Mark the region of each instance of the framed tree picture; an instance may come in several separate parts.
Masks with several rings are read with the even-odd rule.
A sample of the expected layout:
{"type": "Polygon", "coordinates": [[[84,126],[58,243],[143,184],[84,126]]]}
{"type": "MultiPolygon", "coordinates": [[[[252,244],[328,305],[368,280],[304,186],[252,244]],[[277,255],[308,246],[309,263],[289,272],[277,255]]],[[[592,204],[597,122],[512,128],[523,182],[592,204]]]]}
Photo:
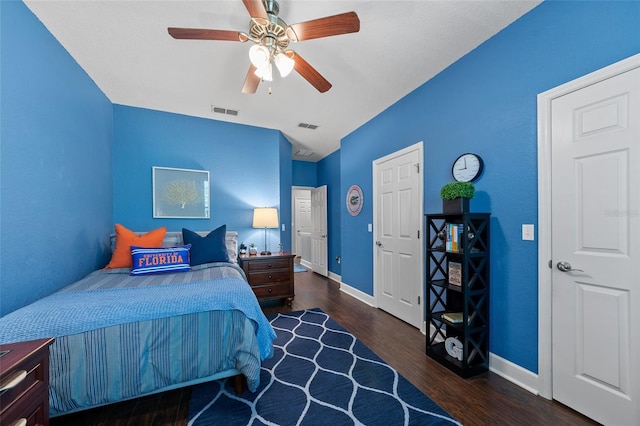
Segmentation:
{"type": "Polygon", "coordinates": [[[152,170],[153,192],[153,218],[173,218],[206,219],[210,218],[210,176],[208,171],[199,170],[159,167],[153,166],[152,170]]]}

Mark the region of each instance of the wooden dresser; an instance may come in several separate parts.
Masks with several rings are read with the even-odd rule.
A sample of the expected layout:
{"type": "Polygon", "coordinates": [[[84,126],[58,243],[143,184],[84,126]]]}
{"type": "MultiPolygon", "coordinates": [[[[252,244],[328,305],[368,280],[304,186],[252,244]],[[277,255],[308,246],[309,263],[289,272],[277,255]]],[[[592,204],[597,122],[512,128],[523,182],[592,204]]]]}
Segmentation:
{"type": "Polygon", "coordinates": [[[7,426],[49,426],[49,346],[55,339],[41,339],[32,341],[0,345],[0,351],[5,354],[0,357],[0,400],[0,425],[7,426]]]}
{"type": "Polygon", "coordinates": [[[259,301],[278,299],[285,299],[288,306],[290,307],[295,296],[294,287],[294,272],[293,263],[294,255],[285,251],[284,253],[276,253],[269,255],[239,255],[239,263],[246,275],[249,283],[259,301]]]}

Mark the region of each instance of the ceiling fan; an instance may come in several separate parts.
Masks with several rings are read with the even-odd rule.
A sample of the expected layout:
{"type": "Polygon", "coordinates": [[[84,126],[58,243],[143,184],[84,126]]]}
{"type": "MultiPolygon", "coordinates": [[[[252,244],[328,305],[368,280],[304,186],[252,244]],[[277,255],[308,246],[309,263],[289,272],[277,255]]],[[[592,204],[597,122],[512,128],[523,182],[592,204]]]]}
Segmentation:
{"type": "Polygon", "coordinates": [[[360,20],[354,11],[289,25],[278,17],[279,6],[276,0],[242,0],[251,17],[249,33],[229,30],[182,28],[168,27],[168,33],[176,39],[236,41],[241,42],[251,41],[255,44],[250,48],[249,55],[251,63],[241,92],[250,94],[255,93],[260,81],[272,81],[273,64],[277,68],[282,77],[286,77],[292,70],[296,71],[321,93],[328,91],[332,86],[325,78],[297,53],[288,48],[290,43],[312,39],[357,32],[360,28],[360,20]]]}

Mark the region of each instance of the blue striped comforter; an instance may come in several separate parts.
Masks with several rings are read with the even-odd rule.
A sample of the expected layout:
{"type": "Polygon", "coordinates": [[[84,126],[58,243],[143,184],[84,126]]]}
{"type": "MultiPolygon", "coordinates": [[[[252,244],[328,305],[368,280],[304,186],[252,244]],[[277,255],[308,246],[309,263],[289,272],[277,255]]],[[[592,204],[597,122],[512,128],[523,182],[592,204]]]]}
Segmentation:
{"type": "Polygon", "coordinates": [[[0,344],[75,334],[113,325],[213,310],[239,310],[255,322],[261,358],[266,359],[271,353],[275,333],[263,314],[252,290],[242,278],[223,277],[213,280],[211,275],[212,267],[189,272],[146,276],[142,277],[129,276],[128,269],[97,271],[73,285],[0,318],[0,344]]]}
{"type": "Polygon", "coordinates": [[[272,356],[275,333],[262,312],[253,292],[245,280],[242,270],[235,265],[226,263],[201,265],[190,272],[147,276],[129,276],[129,269],[96,271],[79,281],[51,295],[0,318],[0,344],[55,336],[50,355],[50,411],[54,415],[109,403],[177,386],[181,383],[199,380],[232,369],[245,373],[250,390],[255,389],[259,383],[260,361],[272,356]]]}

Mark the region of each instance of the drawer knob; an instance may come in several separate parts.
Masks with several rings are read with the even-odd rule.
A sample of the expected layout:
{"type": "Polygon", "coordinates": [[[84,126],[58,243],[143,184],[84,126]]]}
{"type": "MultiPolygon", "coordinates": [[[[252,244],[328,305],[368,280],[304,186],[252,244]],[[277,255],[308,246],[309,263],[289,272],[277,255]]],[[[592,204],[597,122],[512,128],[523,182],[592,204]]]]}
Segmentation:
{"type": "Polygon", "coordinates": [[[272,265],[270,262],[268,265],[268,268],[271,268],[272,266],[272,265]]]}
{"type": "Polygon", "coordinates": [[[12,388],[16,386],[21,382],[27,377],[27,370],[20,370],[15,372],[11,375],[0,382],[0,391],[4,391],[12,388]]]}
{"type": "Polygon", "coordinates": [[[270,294],[272,292],[272,288],[269,288],[268,291],[270,294]]]}
{"type": "Polygon", "coordinates": [[[268,275],[268,279],[271,280],[272,279],[272,275],[268,275]]]}

